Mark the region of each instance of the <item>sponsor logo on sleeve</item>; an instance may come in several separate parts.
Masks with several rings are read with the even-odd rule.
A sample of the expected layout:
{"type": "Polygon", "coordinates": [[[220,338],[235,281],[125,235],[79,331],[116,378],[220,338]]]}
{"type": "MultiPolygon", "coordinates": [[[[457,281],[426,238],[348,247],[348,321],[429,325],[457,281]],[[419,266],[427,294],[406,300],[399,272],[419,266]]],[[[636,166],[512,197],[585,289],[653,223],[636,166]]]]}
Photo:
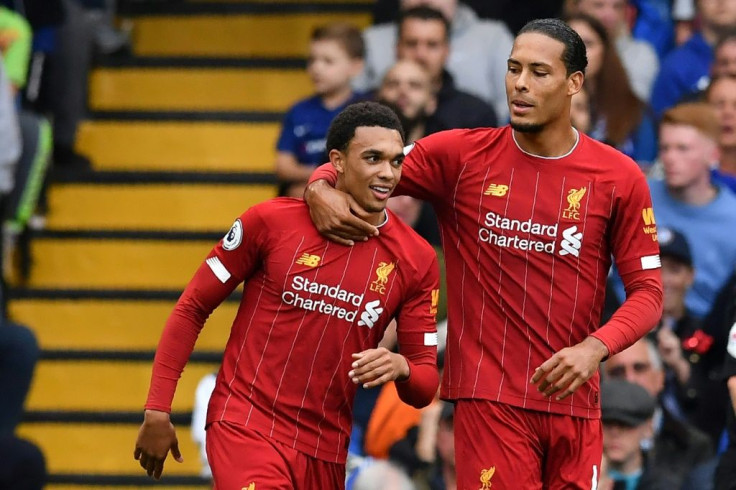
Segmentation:
{"type": "Polygon", "coordinates": [[[395,264],[393,262],[389,263],[384,262],[380,262],[379,266],[376,270],[377,279],[372,282],[370,286],[370,290],[374,292],[378,292],[380,294],[385,294],[386,286],[389,276],[395,268],[395,264]]]}
{"type": "Polygon", "coordinates": [[[410,143],[412,144],[406,145],[403,149],[403,153],[405,156],[409,154],[414,148],[415,147],[415,143],[410,143]]]}
{"type": "Polygon", "coordinates": [[[439,296],[440,292],[439,289],[433,289],[431,292],[431,297],[430,314],[435,315],[437,314],[438,310],[439,296]]]}
{"type": "Polygon", "coordinates": [[[506,195],[509,189],[508,185],[502,184],[491,183],[485,191],[484,195],[488,196],[501,197],[506,195]]]}
{"type": "Polygon", "coordinates": [[[242,242],[243,234],[243,228],[242,223],[240,219],[236,219],[232,226],[228,232],[223,239],[223,249],[230,251],[234,250],[239,247],[242,242]]]}
{"type": "Polygon", "coordinates": [[[564,219],[578,221],[580,220],[580,213],[581,201],[586,193],[586,187],[582,187],[579,189],[570,189],[566,198],[569,206],[564,210],[562,215],[564,219]]]}
{"type": "Polygon", "coordinates": [[[657,241],[657,230],[655,218],[653,208],[649,207],[642,210],[642,218],[644,223],[643,230],[644,233],[650,236],[653,241],[657,241]]]}
{"type": "Polygon", "coordinates": [[[424,345],[427,346],[437,346],[438,344],[438,334],[437,332],[433,332],[431,333],[425,333],[424,336],[424,345]]]}
{"type": "Polygon", "coordinates": [[[646,256],[641,257],[641,262],[642,270],[656,269],[661,267],[661,261],[660,257],[657,253],[656,255],[652,255],[646,256]]]}
{"type": "Polygon", "coordinates": [[[299,265],[303,265],[314,268],[314,267],[318,266],[321,259],[319,256],[306,253],[304,253],[294,262],[299,265]]]}

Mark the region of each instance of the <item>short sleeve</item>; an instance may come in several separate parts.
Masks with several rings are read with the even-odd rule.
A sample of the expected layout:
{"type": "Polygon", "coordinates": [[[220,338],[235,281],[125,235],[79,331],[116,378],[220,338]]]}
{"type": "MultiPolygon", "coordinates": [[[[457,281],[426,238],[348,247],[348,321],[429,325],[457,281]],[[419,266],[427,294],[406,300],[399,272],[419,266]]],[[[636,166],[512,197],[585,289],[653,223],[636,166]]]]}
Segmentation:
{"type": "Polygon", "coordinates": [[[407,195],[434,203],[444,201],[448,194],[447,189],[448,183],[455,182],[457,178],[461,151],[459,147],[467,130],[450,130],[440,132],[418,140],[405,148],[406,158],[403,165],[401,179],[395,193],[397,195],[407,195]]]}
{"type": "Polygon", "coordinates": [[[616,265],[622,276],[635,271],[655,269],[660,268],[659,247],[657,239],[657,229],[649,189],[644,175],[637,169],[634,175],[629,179],[628,184],[624,183],[623,188],[616,190],[610,237],[613,254],[616,265]]]}

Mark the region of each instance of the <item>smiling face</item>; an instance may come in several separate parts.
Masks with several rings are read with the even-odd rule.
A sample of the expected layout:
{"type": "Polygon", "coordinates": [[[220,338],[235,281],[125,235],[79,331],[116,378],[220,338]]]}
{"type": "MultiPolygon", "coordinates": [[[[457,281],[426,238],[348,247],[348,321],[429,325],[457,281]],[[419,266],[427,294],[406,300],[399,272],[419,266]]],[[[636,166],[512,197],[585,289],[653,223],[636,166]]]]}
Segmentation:
{"type": "Polygon", "coordinates": [[[582,88],[583,74],[579,71],[568,76],[562,56],[565,47],[563,43],[543,34],[535,32],[529,32],[518,35],[509,58],[505,81],[512,128],[521,132],[539,132],[547,126],[557,122],[570,123],[570,98],[582,88]]]}
{"type": "Polygon", "coordinates": [[[338,173],[338,182],[336,188],[350,194],[365,212],[378,214],[383,212],[390,196],[400,179],[403,160],[403,142],[400,134],[397,130],[376,126],[358,126],[345,152],[334,149],[329,152],[330,159],[338,173]]]}

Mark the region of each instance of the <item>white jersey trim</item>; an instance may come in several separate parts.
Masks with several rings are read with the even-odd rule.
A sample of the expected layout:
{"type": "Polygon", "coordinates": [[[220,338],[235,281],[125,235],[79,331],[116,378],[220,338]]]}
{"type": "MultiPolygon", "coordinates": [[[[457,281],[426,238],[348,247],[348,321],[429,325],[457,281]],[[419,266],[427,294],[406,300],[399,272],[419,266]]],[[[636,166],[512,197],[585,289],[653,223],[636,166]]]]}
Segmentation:
{"type": "Polygon", "coordinates": [[[215,275],[223,284],[227,282],[230,278],[231,274],[225,267],[221,262],[218,257],[212,257],[207,259],[206,258],[206,263],[215,275]]]}
{"type": "Polygon", "coordinates": [[[661,267],[661,262],[660,257],[657,253],[657,255],[653,255],[645,256],[641,257],[641,262],[642,270],[656,269],[661,267]]]}
{"type": "Polygon", "coordinates": [[[580,138],[579,132],[574,128],[573,128],[576,138],[575,142],[571,149],[566,153],[562,155],[558,156],[554,156],[550,157],[537,155],[526,151],[522,149],[515,137],[515,131],[512,130],[512,138],[515,144],[520,151],[525,154],[533,157],[542,159],[551,160],[555,160],[564,158],[572,154],[579,144],[580,138]]]}

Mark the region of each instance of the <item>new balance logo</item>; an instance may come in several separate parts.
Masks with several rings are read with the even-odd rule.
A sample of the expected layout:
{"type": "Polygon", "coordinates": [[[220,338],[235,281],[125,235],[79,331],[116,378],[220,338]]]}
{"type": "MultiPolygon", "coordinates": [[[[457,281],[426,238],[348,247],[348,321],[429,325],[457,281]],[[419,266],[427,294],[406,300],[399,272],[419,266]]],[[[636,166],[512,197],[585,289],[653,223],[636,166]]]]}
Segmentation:
{"type": "Polygon", "coordinates": [[[316,267],[320,261],[320,257],[316,255],[311,255],[307,253],[304,253],[297,259],[296,264],[301,265],[305,265],[309,267],[316,267]]]}
{"type": "Polygon", "coordinates": [[[489,196],[501,197],[507,194],[509,188],[507,185],[497,184],[491,183],[484,193],[484,195],[489,196]]]}
{"type": "Polygon", "coordinates": [[[564,256],[569,254],[578,257],[581,246],[582,232],[577,232],[577,226],[573,226],[562,231],[563,239],[560,246],[561,246],[560,255],[564,256]]]}
{"type": "Polygon", "coordinates": [[[361,315],[360,319],[358,323],[359,326],[367,326],[369,329],[374,327],[375,324],[379,317],[382,313],[383,309],[380,305],[380,300],[373,300],[375,301],[368,302],[365,307],[365,311],[361,315]]]}

